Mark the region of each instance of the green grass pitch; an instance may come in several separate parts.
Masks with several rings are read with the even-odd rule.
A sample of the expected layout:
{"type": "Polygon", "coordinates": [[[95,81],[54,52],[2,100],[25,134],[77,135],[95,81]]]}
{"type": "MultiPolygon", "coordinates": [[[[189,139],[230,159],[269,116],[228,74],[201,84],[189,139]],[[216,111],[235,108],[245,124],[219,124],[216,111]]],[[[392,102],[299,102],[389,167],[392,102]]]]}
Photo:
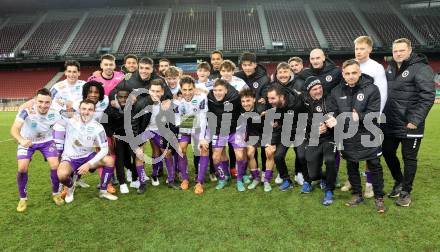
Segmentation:
{"type": "MultiPolygon", "coordinates": [[[[295,251],[299,250],[374,251],[440,251],[440,186],[439,177],[440,105],[435,105],[429,115],[425,137],[422,142],[419,157],[418,170],[412,195],[413,203],[410,208],[395,207],[393,200],[386,199],[387,212],[383,215],[375,213],[373,200],[368,200],[361,206],[351,209],[344,206],[344,202],[350,198],[350,194],[336,191],[334,204],[327,208],[320,204],[323,193],[317,188],[309,195],[300,195],[298,186],[288,192],[279,192],[276,185],[271,193],[264,193],[261,186],[257,191],[236,192],[235,184],[231,184],[224,190],[216,192],[214,183],[208,182],[204,195],[198,196],[193,193],[193,180],[189,191],[173,191],[162,184],[158,187],[148,186],[146,194],[139,197],[132,189],[129,195],[121,195],[118,201],[112,202],[98,199],[95,186],[98,182],[97,174],[87,175],[83,179],[94,187],[75,190],[75,201],[71,204],[58,207],[53,204],[50,197],[50,186],[49,169],[40,154],[35,155],[29,170],[28,197],[28,210],[24,213],[17,213],[18,194],[16,183],[16,142],[7,140],[11,138],[8,132],[16,113],[0,112],[0,251],[86,250],[91,251],[150,251],[154,250],[169,251],[295,251]]],[[[385,191],[389,192],[393,183],[388,169],[383,160],[385,179],[385,191]]],[[[293,151],[289,151],[287,158],[289,170],[293,171],[293,151]]],[[[343,161],[339,175],[342,182],[346,179],[346,169],[343,161]]],[[[151,166],[147,166],[147,173],[151,174],[151,166]]],[[[190,159],[191,171],[195,170],[190,159]]]]}

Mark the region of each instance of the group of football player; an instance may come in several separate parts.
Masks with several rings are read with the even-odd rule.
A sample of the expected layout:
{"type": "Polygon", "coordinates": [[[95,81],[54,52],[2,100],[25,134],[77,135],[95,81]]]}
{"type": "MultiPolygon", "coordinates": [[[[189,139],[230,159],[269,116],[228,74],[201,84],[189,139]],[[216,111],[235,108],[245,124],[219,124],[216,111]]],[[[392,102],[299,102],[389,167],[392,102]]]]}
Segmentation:
{"type": "Polygon", "coordinates": [[[351,191],[353,197],[344,204],[350,207],[358,206],[367,198],[374,198],[376,212],[385,213],[383,171],[380,159],[382,154],[395,182],[388,195],[399,206],[410,206],[410,195],[417,167],[417,157],[424,131],[424,123],[435,97],[434,74],[425,56],[414,53],[410,41],[404,38],[393,41],[393,58],[386,71],[382,65],[370,58],[374,43],[369,36],[361,36],[354,41],[355,58],[344,61],[340,68],[318,48],[311,50],[309,57],[310,67],[305,68],[301,57],[294,57],[277,65],[274,73],[270,76],[263,65],[258,63],[256,53],[242,52],[237,67],[233,61],[225,59],[220,51],[212,51],[209,62],[200,62],[197,66],[197,79],[183,73],[182,69],[172,65],[168,59],[160,59],[157,72],[152,58],[140,58],[131,54],[125,56],[121,70],[117,72],[115,56],[108,54],[101,56],[100,70],[95,72],[85,81],[80,80],[80,63],[74,60],[65,61],[65,79],[48,89],[39,89],[35,97],[21,106],[11,129],[11,134],[18,143],[17,157],[18,163],[17,182],[20,200],[16,210],[23,213],[27,208],[28,168],[35,150],[39,150],[49,165],[53,200],[57,206],[74,201],[74,189],[90,187],[81,176],[98,171],[100,177],[98,197],[110,200],[118,200],[115,186],[119,185],[119,194],[128,194],[131,188],[144,195],[148,182],[157,187],[162,182],[172,189],[189,190],[193,182],[194,194],[204,194],[206,178],[216,183],[215,190],[222,190],[235,179],[237,192],[257,190],[261,184],[264,192],[272,192],[273,169],[277,169],[276,183],[280,192],[290,190],[296,182],[302,194],[311,193],[316,186],[323,191],[322,205],[329,206],[334,202],[334,190],[341,184],[338,177],[341,158],[346,161],[348,179],[342,187],[342,191],[351,191]],[[290,177],[285,155],[291,147],[294,151],[294,177],[290,177]],[[191,152],[195,176],[194,183],[190,178],[188,156],[191,152]],[[402,145],[403,173],[396,153],[398,145],[402,145]],[[361,178],[364,173],[367,178],[363,193],[361,178]],[[145,167],[151,164],[151,177],[146,175],[145,167]],[[360,161],[365,161],[365,170],[358,169],[360,161]],[[145,148],[148,141],[151,148],[145,148]],[[191,143],[192,151],[187,150],[191,143]]]}

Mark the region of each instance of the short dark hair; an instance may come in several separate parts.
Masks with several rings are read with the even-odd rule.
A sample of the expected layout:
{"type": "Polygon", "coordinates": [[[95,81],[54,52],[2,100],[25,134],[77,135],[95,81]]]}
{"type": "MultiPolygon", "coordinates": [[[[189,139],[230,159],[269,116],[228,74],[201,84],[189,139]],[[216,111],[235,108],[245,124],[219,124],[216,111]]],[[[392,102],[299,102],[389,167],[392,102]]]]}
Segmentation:
{"type": "Polygon", "coordinates": [[[222,79],[218,79],[214,82],[213,87],[219,86],[223,86],[227,88],[229,84],[226,80],[222,79]]]}
{"type": "Polygon", "coordinates": [[[281,89],[280,86],[276,85],[272,85],[268,88],[267,93],[274,91],[275,91],[275,93],[279,96],[284,95],[284,93],[281,89]]]}
{"type": "Polygon", "coordinates": [[[92,100],[88,99],[84,99],[80,102],[79,107],[83,104],[92,104],[94,107],[95,110],[96,106],[94,102],[92,100]]]}
{"type": "Polygon", "coordinates": [[[244,89],[239,92],[240,98],[246,97],[250,97],[255,98],[256,96],[256,95],[253,89],[247,88],[245,89],[244,89]]]}
{"type": "Polygon", "coordinates": [[[344,61],[342,65],[342,69],[344,69],[349,66],[352,65],[356,65],[360,66],[359,62],[354,59],[350,59],[345,61],[344,61]]]}
{"type": "Polygon", "coordinates": [[[124,61],[123,59],[124,64],[125,64],[127,60],[131,58],[131,59],[135,59],[137,63],[139,61],[138,57],[136,55],[132,54],[128,54],[124,56],[124,61]]]}
{"type": "Polygon", "coordinates": [[[164,89],[165,82],[164,81],[162,78],[157,78],[159,79],[155,79],[151,81],[149,87],[154,86],[152,85],[157,86],[161,86],[162,89],[164,89]]]}
{"type": "Polygon", "coordinates": [[[46,88],[42,88],[38,90],[37,89],[36,96],[40,95],[47,96],[51,96],[51,92],[46,88]]]}
{"type": "Polygon", "coordinates": [[[169,60],[165,58],[161,58],[159,61],[159,63],[162,62],[169,62],[167,63],[171,64],[170,60],[169,60]]]}
{"type": "Polygon", "coordinates": [[[290,65],[290,62],[294,61],[298,63],[303,64],[303,60],[299,57],[296,56],[294,57],[289,58],[288,62],[290,65]]]}
{"type": "Polygon", "coordinates": [[[75,66],[79,72],[80,70],[80,63],[78,61],[74,60],[67,60],[66,62],[65,60],[64,69],[67,70],[67,67],[70,66],[75,66]]]}
{"type": "Polygon", "coordinates": [[[215,50],[211,52],[210,56],[211,58],[213,54],[219,54],[223,60],[223,53],[222,52],[218,50],[215,50]]]}
{"type": "Polygon", "coordinates": [[[249,61],[253,63],[257,63],[257,57],[255,53],[249,52],[244,52],[241,54],[240,61],[239,60],[240,64],[240,65],[245,61],[249,61]]]}
{"type": "Polygon", "coordinates": [[[122,87],[117,88],[116,92],[117,90],[117,92],[122,91],[124,91],[130,93],[131,91],[125,84],[124,82],[124,85],[120,86],[122,87]]]}
{"type": "Polygon", "coordinates": [[[154,61],[150,58],[148,57],[144,57],[139,60],[139,64],[145,64],[154,65],[154,61]]]}
{"type": "Polygon", "coordinates": [[[210,72],[211,71],[211,67],[209,63],[205,61],[202,62],[197,65],[197,70],[200,69],[204,69],[210,72]]]}
{"type": "Polygon", "coordinates": [[[117,60],[114,58],[116,57],[111,54],[104,54],[103,56],[102,54],[100,61],[101,59],[101,62],[105,59],[112,61],[113,61],[117,60]]]}
{"type": "Polygon", "coordinates": [[[180,82],[180,86],[184,85],[185,84],[190,84],[194,87],[195,87],[195,83],[194,79],[190,76],[189,75],[185,75],[181,77],[180,82]]]}
{"type": "Polygon", "coordinates": [[[91,87],[95,87],[98,89],[99,95],[99,101],[102,101],[104,98],[104,88],[102,83],[97,81],[88,81],[90,82],[85,83],[83,87],[82,96],[83,96],[83,100],[86,100],[89,92],[90,92],[91,87]]]}
{"type": "Polygon", "coordinates": [[[276,70],[277,73],[278,71],[278,70],[282,69],[286,69],[291,70],[290,65],[286,62],[281,62],[277,65],[276,70]]]}

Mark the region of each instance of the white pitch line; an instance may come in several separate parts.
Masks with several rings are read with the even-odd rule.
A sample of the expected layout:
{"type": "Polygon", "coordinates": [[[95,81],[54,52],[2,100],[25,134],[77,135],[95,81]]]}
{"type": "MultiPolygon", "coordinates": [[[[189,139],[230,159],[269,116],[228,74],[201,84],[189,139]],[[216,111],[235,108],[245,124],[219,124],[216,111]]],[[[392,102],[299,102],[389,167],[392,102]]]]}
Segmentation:
{"type": "Polygon", "coordinates": [[[14,140],[15,139],[10,138],[12,139],[8,139],[0,141],[0,143],[6,142],[14,140]]]}

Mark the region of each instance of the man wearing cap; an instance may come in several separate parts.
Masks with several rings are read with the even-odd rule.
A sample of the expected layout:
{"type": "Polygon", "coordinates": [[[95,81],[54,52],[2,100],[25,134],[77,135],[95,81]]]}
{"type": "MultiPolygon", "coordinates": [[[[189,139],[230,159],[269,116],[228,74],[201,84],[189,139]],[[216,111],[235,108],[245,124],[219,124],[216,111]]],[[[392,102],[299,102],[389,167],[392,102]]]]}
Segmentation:
{"type": "Polygon", "coordinates": [[[333,203],[333,192],[335,188],[336,178],[335,156],[336,150],[333,129],[328,127],[325,122],[326,114],[329,113],[326,101],[323,97],[323,89],[320,79],[314,76],[311,76],[306,79],[305,84],[306,93],[304,95],[304,103],[308,112],[308,125],[307,136],[308,140],[306,146],[305,154],[307,163],[308,173],[303,174],[305,179],[301,193],[310,193],[312,190],[311,181],[323,179],[326,181],[324,191],[325,191],[322,203],[323,205],[327,206],[333,203]],[[321,167],[324,160],[326,167],[326,171],[324,176],[321,167]]]}

